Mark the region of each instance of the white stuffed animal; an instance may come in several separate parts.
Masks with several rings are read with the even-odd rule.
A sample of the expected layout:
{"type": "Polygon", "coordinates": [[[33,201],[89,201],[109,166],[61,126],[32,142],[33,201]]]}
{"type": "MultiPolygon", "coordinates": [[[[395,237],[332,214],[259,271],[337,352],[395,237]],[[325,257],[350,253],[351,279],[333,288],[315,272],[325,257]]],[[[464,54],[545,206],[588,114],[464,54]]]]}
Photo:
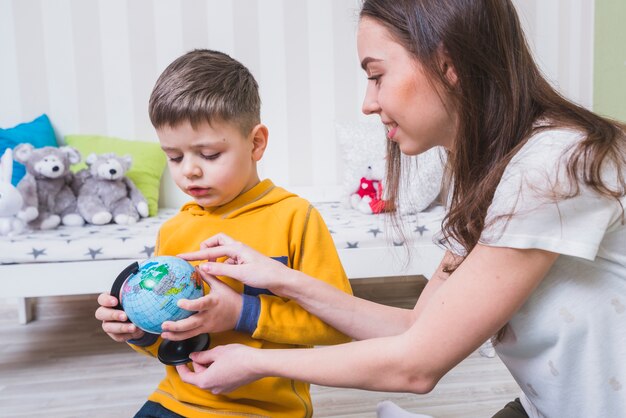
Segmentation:
{"type": "Polygon", "coordinates": [[[13,165],[12,150],[8,147],[0,159],[0,236],[7,236],[11,237],[21,233],[25,228],[25,223],[17,216],[23,204],[23,199],[21,194],[16,187],[11,184],[13,165]]]}
{"type": "MultiPolygon", "coordinates": [[[[343,171],[343,187],[344,197],[343,202],[345,206],[355,208],[364,213],[377,213],[376,211],[384,208],[383,202],[389,198],[386,174],[386,132],[378,119],[361,120],[363,121],[336,123],[337,135],[344,164],[343,171]],[[370,187],[370,183],[375,183],[374,188],[370,187]],[[379,190],[379,185],[382,190],[382,195],[379,190]]],[[[397,212],[401,214],[412,214],[426,210],[435,202],[440,194],[446,161],[446,154],[442,147],[434,147],[423,153],[412,157],[403,156],[397,200],[395,204],[397,212]]]]}
{"type": "MultiPolygon", "coordinates": [[[[435,147],[417,156],[403,156],[403,165],[400,180],[396,209],[401,214],[410,214],[420,212],[427,209],[437,198],[440,192],[444,173],[445,154],[441,147],[435,147]]],[[[350,206],[366,214],[379,213],[386,209],[387,190],[386,163],[386,158],[378,158],[367,162],[367,168],[363,173],[357,190],[350,195],[350,206]]]]}
{"type": "Polygon", "coordinates": [[[368,165],[366,170],[360,180],[358,188],[350,196],[350,204],[352,208],[356,209],[365,214],[377,214],[385,211],[387,203],[384,199],[384,188],[386,185],[385,177],[386,159],[380,159],[368,165]]]}

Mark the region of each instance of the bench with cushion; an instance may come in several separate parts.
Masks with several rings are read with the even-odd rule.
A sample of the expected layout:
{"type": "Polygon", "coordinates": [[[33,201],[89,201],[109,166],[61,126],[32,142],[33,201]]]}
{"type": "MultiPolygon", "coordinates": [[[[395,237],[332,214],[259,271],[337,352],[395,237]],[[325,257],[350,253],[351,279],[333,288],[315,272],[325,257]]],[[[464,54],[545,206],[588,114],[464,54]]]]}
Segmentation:
{"type": "MultiPolygon", "coordinates": [[[[54,230],[32,232],[11,238],[0,238],[0,276],[3,282],[3,297],[19,298],[19,319],[22,324],[32,320],[32,309],[33,297],[90,294],[108,291],[117,274],[133,261],[141,260],[152,255],[159,226],[176,213],[176,209],[161,208],[156,216],[143,219],[131,226],[116,225],[72,227],[62,226],[54,230]]],[[[406,275],[423,275],[428,278],[436,268],[443,253],[439,247],[433,244],[433,235],[439,228],[443,214],[442,207],[435,207],[428,211],[412,215],[405,215],[403,221],[405,238],[408,242],[408,248],[400,237],[394,239],[388,219],[383,215],[366,215],[337,202],[314,203],[326,221],[349,279],[406,275]]]]}

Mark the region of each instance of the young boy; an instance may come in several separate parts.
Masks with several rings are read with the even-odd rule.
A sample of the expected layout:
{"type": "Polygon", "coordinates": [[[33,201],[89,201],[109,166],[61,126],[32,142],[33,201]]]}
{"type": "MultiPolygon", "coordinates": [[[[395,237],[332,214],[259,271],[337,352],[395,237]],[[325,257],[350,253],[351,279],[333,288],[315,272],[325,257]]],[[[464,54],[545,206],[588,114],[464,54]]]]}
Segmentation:
{"type": "MultiPolygon", "coordinates": [[[[160,76],[150,98],[149,111],[174,181],[193,201],[184,205],[178,214],[164,224],[159,232],[156,255],[172,255],[198,250],[202,241],[219,232],[223,232],[294,268],[326,281],[346,292],[352,292],[322,216],[306,201],[276,186],[269,180],[260,181],[256,164],[262,157],[267,144],[268,130],[260,121],[260,100],[256,81],[245,66],[223,53],[207,50],[194,50],[175,60],[160,76]]],[[[164,325],[166,339],[174,336],[182,323],[192,331],[178,332],[178,337],[185,338],[202,333],[211,333],[211,347],[235,342],[261,348],[289,348],[346,342],[348,338],[290,301],[277,297],[263,289],[245,288],[237,281],[223,277],[211,285],[211,289],[201,302],[203,309],[188,319],[164,325]]],[[[267,378],[249,384],[228,394],[216,395],[183,382],[174,366],[166,366],[166,377],[135,417],[221,417],[225,416],[268,417],[311,417],[312,408],[308,384],[283,378],[267,378]]],[[[137,351],[155,356],[161,337],[156,340],[126,321],[125,313],[111,309],[118,301],[106,293],[98,298],[100,305],[95,317],[103,321],[103,328],[115,341],[126,341],[137,351]]]]}

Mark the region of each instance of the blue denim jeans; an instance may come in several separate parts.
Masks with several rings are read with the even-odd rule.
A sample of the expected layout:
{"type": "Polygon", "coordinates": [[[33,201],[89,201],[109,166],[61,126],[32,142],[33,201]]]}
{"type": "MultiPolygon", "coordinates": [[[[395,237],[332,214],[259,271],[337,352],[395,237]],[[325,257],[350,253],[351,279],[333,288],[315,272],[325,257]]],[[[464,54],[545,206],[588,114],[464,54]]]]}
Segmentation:
{"type": "Polygon", "coordinates": [[[159,404],[151,401],[147,401],[142,407],[134,416],[134,418],[184,418],[183,416],[175,413],[165,408],[159,404]]]}

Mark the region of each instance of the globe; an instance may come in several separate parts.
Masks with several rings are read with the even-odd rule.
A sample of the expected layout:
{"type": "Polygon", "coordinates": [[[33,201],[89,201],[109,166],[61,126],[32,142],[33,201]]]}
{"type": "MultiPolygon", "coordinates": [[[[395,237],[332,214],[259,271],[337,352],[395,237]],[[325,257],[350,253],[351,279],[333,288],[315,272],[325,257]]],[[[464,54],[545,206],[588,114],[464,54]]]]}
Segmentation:
{"type": "Polygon", "coordinates": [[[195,299],[203,296],[203,287],[201,278],[195,268],[185,260],[178,257],[168,256],[157,256],[145,260],[138,265],[138,270],[129,276],[121,286],[119,298],[123,309],[132,323],[148,333],[158,334],[162,332],[161,324],[166,321],[174,321],[186,318],[195,313],[176,306],[179,299],[195,299]]]}

